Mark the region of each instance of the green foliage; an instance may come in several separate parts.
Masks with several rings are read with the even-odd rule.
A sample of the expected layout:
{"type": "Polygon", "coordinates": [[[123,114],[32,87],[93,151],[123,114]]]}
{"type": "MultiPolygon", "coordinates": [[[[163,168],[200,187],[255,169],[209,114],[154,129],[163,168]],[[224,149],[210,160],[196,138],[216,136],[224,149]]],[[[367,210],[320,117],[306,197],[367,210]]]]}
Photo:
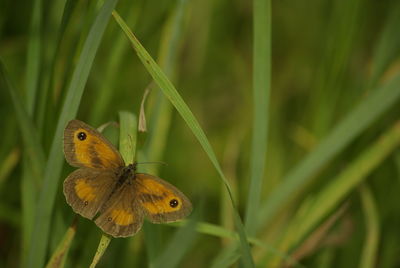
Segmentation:
{"type": "Polygon", "coordinates": [[[0,5],[0,112],[2,127],[0,149],[0,267],[178,267],[279,266],[283,264],[298,267],[395,267],[399,261],[400,187],[399,121],[400,88],[399,47],[400,5],[397,1],[352,0],[348,1],[274,1],[264,0],[242,1],[201,1],[197,0],[149,1],[106,0],[102,1],[38,0],[27,2],[4,0],[0,5]],[[145,223],[142,230],[132,238],[116,239],[103,235],[94,223],[75,215],[65,201],[62,191],[62,181],[72,169],[65,163],[62,151],[62,134],[67,121],[75,117],[97,127],[103,126],[104,134],[119,147],[126,162],[163,161],[169,165],[145,164],[137,166],[140,170],[154,174],[174,184],[190,198],[194,207],[192,215],[184,222],[160,225],[145,223]],[[146,90],[149,96],[142,103],[146,90]]]}

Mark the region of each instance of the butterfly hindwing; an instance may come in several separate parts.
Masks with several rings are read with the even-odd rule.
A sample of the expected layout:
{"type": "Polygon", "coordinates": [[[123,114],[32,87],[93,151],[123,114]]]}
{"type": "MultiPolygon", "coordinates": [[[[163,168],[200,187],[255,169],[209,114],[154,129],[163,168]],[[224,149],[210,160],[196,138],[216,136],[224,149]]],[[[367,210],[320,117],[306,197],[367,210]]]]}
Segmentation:
{"type": "Polygon", "coordinates": [[[73,209],[77,213],[89,219],[92,219],[108,199],[117,182],[117,178],[114,172],[96,169],[80,168],[71,173],[64,182],[64,193],[67,202],[73,209]]]}
{"type": "Polygon", "coordinates": [[[66,127],[64,133],[64,152],[67,162],[71,165],[77,167],[84,167],[100,169],[112,169],[125,166],[124,162],[120,154],[110,142],[101,135],[98,131],[86,124],[78,120],[71,120],[66,127]]]}
{"type": "Polygon", "coordinates": [[[139,231],[143,223],[143,214],[139,207],[136,199],[135,198],[135,190],[132,183],[129,181],[125,181],[113,194],[101,210],[100,215],[94,222],[105,232],[115,237],[125,237],[133,235],[139,231]]]}
{"type": "Polygon", "coordinates": [[[134,180],[135,195],[145,216],[153,223],[164,223],[177,221],[187,216],[192,211],[192,206],[188,198],[174,186],[152,175],[141,173],[137,173],[134,180]]]}

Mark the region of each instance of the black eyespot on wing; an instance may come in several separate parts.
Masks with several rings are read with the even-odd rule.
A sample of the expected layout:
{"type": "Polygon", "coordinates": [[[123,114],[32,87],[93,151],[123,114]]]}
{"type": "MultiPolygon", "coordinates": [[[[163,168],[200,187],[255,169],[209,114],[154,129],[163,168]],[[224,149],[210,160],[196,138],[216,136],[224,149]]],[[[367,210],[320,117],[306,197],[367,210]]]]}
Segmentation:
{"type": "Polygon", "coordinates": [[[77,134],[77,138],[82,141],[86,139],[87,137],[86,133],[84,132],[80,132],[77,134]]]}
{"type": "Polygon", "coordinates": [[[170,200],[170,206],[173,208],[177,207],[179,203],[178,200],[174,199],[170,200]]]}

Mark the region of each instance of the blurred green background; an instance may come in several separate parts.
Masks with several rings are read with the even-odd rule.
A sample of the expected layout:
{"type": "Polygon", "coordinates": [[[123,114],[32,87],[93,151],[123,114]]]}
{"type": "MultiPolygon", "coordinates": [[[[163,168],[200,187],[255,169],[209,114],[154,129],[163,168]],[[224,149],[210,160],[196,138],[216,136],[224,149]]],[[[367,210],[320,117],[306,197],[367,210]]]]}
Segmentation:
{"type": "MultiPolygon", "coordinates": [[[[400,150],[399,100],[400,96],[400,2],[393,0],[308,1],[224,0],[127,1],[119,0],[115,9],[172,82],[206,134],[232,190],[237,209],[243,220],[250,244],[254,265],[260,267],[400,267],[400,150]],[[252,76],[261,74],[261,82],[252,76]]],[[[213,267],[250,266],[237,240],[231,202],[207,151],[202,148],[185,121],[189,117],[177,113],[137,56],[129,41],[110,13],[116,0],[99,1],[47,0],[22,1],[1,0],[0,5],[0,57],[2,62],[0,92],[0,267],[43,267],[58,251],[63,261],[50,263],[54,267],[89,267],[101,238],[101,232],[94,223],[80,217],[77,230],[65,235],[74,218],[74,213],[66,203],[62,191],[62,181],[73,169],[62,160],[62,130],[68,119],[77,118],[95,127],[120,120],[119,111],[127,111],[138,119],[144,91],[151,89],[144,105],[148,131],[137,135],[137,160],[165,161],[168,165],[140,167],[174,184],[192,200],[194,213],[185,224],[154,225],[146,223],[142,231],[132,238],[112,239],[97,267],[213,267]]],[[[111,123],[103,133],[118,146],[118,126],[111,123]]]]}

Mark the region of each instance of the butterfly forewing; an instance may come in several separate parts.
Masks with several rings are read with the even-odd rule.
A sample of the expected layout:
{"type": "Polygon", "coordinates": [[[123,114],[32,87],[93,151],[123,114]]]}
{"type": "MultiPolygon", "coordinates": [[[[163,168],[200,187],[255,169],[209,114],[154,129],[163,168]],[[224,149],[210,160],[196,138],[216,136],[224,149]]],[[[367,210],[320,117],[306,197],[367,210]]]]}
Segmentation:
{"type": "Polygon", "coordinates": [[[135,195],[140,204],[140,208],[142,209],[145,216],[153,223],[164,223],[177,221],[187,216],[192,211],[192,206],[188,198],[174,186],[152,175],[141,173],[137,173],[134,180],[135,195]]]}
{"type": "Polygon", "coordinates": [[[67,202],[73,209],[77,213],[89,219],[92,219],[108,199],[117,181],[116,175],[112,171],[108,171],[85,168],[77,169],[69,175],[64,182],[64,193],[67,202]]]}
{"type": "Polygon", "coordinates": [[[64,151],[67,162],[71,165],[77,167],[84,167],[100,169],[114,169],[125,165],[123,160],[120,154],[110,142],[101,135],[98,131],[86,124],[78,120],[71,120],[66,127],[64,133],[64,151]]]}

